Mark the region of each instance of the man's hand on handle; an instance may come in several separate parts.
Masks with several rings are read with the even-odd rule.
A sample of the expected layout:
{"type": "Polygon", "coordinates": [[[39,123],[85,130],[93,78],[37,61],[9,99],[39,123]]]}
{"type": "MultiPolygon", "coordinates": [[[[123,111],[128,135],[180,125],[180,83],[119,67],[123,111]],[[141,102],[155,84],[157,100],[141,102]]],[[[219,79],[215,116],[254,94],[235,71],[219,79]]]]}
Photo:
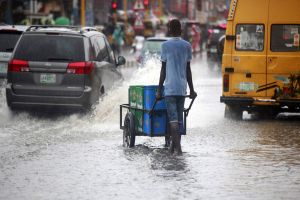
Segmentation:
{"type": "Polygon", "coordinates": [[[161,100],[162,99],[162,95],[160,90],[157,90],[156,93],[156,100],[161,100]]]}
{"type": "Polygon", "coordinates": [[[189,97],[192,99],[196,98],[197,97],[197,93],[194,91],[190,91],[190,93],[189,97]]]}

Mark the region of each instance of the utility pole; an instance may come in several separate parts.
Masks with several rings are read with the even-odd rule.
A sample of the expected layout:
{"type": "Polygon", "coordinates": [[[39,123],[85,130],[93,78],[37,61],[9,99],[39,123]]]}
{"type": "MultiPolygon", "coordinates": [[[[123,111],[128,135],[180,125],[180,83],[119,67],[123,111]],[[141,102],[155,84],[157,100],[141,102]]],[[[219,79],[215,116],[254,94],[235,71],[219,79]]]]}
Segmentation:
{"type": "Polygon", "coordinates": [[[85,15],[86,11],[85,13],[86,9],[86,0],[81,0],[81,26],[85,26],[86,22],[85,15]]]}

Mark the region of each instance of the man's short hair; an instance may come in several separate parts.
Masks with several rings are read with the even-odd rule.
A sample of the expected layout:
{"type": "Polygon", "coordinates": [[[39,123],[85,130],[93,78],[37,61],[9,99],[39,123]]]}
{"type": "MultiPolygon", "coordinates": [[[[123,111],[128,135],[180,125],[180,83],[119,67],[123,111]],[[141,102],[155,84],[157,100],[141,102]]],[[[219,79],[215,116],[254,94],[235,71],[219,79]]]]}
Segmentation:
{"type": "Polygon", "coordinates": [[[170,21],[169,24],[169,33],[175,36],[180,36],[181,34],[181,24],[179,20],[178,19],[174,19],[170,21]]]}

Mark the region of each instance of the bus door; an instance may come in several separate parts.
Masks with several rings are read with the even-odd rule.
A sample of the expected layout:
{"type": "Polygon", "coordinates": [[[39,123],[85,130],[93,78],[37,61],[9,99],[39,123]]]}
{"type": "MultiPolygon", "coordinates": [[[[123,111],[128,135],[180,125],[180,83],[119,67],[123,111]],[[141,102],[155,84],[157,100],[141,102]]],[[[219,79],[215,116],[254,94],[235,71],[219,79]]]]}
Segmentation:
{"type": "Polygon", "coordinates": [[[266,83],[266,64],[267,40],[268,30],[266,26],[268,18],[268,14],[266,11],[268,4],[268,0],[252,0],[257,2],[255,5],[252,1],[239,1],[237,5],[237,9],[233,26],[233,31],[235,38],[234,46],[232,50],[232,67],[234,72],[231,78],[231,96],[254,97],[262,97],[266,96],[266,90],[264,90],[266,83]]]}
{"type": "MultiPolygon", "coordinates": [[[[270,0],[269,15],[269,22],[270,36],[269,40],[270,48],[268,48],[267,65],[267,83],[272,87],[280,87],[284,96],[295,96],[290,92],[296,92],[289,89],[290,79],[291,75],[298,75],[300,71],[300,47],[299,43],[300,27],[300,11],[299,13],[300,1],[298,0],[288,0],[282,1],[274,0],[270,0]]],[[[274,96],[274,90],[270,88],[267,92],[267,96],[274,96]]]]}

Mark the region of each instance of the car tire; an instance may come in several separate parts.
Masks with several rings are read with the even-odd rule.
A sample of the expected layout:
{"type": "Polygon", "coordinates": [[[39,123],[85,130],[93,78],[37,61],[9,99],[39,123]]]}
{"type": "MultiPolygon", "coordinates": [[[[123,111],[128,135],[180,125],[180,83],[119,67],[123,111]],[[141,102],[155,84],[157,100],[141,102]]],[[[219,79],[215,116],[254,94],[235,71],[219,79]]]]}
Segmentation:
{"type": "Polygon", "coordinates": [[[90,98],[86,101],[88,102],[85,102],[83,106],[83,110],[88,112],[92,110],[93,103],[92,103],[90,98]]]}
{"type": "Polygon", "coordinates": [[[16,108],[12,105],[10,95],[8,95],[8,91],[6,91],[6,101],[7,107],[8,107],[10,111],[14,111],[15,109],[16,108]]]}

